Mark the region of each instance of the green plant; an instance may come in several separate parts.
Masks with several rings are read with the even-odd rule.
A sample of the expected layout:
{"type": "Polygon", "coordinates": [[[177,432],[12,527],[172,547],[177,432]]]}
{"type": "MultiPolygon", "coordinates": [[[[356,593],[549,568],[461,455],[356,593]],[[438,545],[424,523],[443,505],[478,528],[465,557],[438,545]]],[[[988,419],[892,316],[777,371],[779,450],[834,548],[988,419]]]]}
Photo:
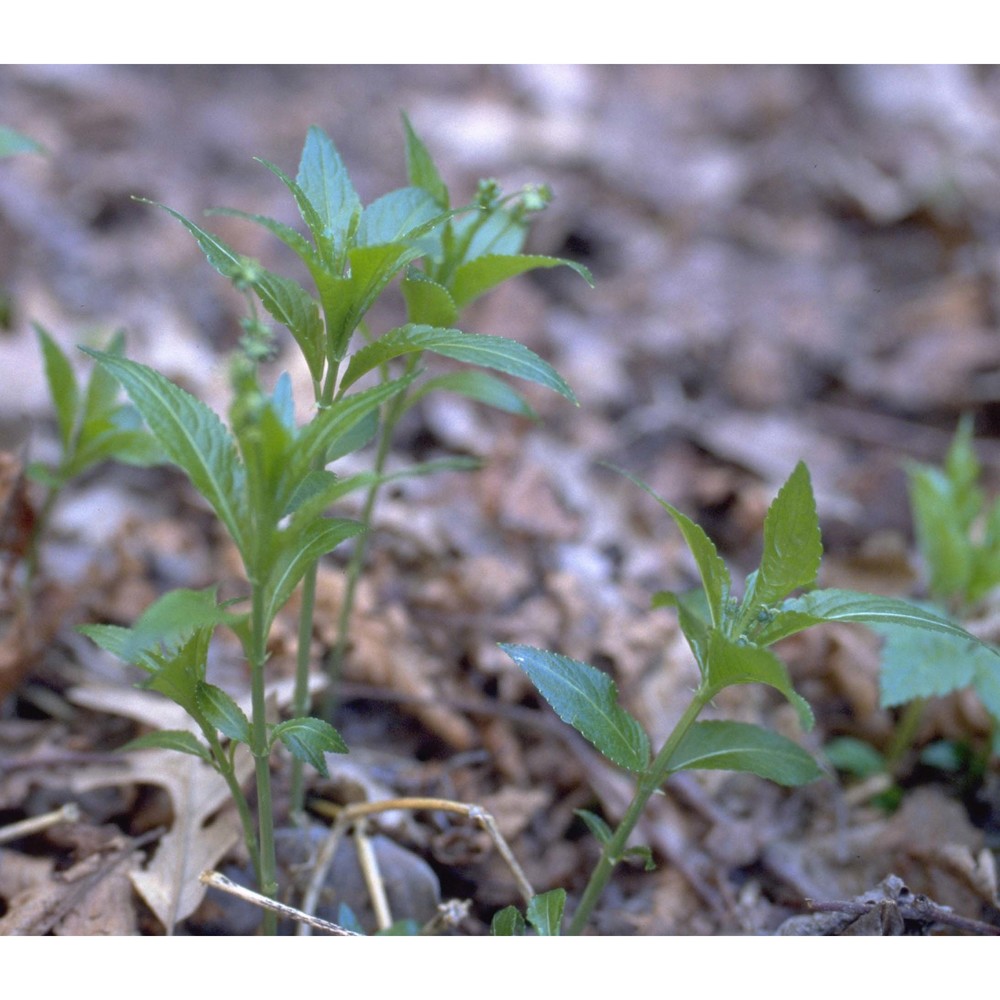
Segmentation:
{"type": "MultiPolygon", "coordinates": [[[[653,608],[673,607],[699,669],[699,685],[669,736],[655,753],[641,724],[619,704],[615,683],[604,671],[554,652],[509,643],[501,646],[524,672],[561,719],[574,727],[614,764],[636,776],[635,795],[614,830],[596,815],[583,817],[601,844],[601,855],[566,930],[572,935],[582,932],[617,863],[632,852],[648,857],[648,849],[629,847],[628,840],[648,800],[672,774],[682,770],[711,769],[746,771],[785,785],[800,785],[821,776],[814,757],[788,738],[762,727],[734,721],[698,719],[717,694],[731,686],[758,682],[774,688],[792,704],[804,729],[813,726],[812,709],[793,687],[786,666],[768,647],[781,639],[826,621],[858,622],[870,625],[892,624],[955,637],[974,644],[976,640],[946,618],[903,601],[839,589],[808,590],[799,596],[789,596],[815,584],[822,556],[820,529],[808,471],[800,462],[767,511],[763,529],[763,550],[759,568],[747,577],[741,598],[733,595],[730,572],[704,529],[635,478],[624,474],[656,499],[672,518],[690,548],[701,577],[701,587],[688,593],[662,591],[653,596],[653,608]]],[[[498,933],[516,933],[521,926],[508,912],[494,929],[498,933]]]]}
{"type": "MultiPolygon", "coordinates": [[[[112,459],[134,465],[152,465],[162,460],[162,454],[134,408],[122,402],[120,386],[110,373],[99,366],[95,367],[86,383],[80,384],[71,362],[47,330],[35,323],[49,393],[55,410],[60,452],[57,463],[33,463],[26,469],[29,476],[44,487],[46,491],[37,515],[27,559],[29,581],[37,569],[39,542],[48,523],[52,509],[70,481],[100,463],[112,459]]],[[[124,349],[125,335],[119,332],[112,337],[106,349],[110,355],[120,356],[124,349]]]]}
{"type": "MultiPolygon", "coordinates": [[[[347,747],[330,722],[307,715],[304,652],[299,662],[299,687],[291,718],[276,723],[267,718],[265,700],[266,641],[274,620],[304,579],[300,650],[308,650],[317,560],[342,542],[360,539],[368,529],[377,486],[384,481],[390,435],[404,409],[433,388],[445,388],[530,416],[530,408],[508,384],[477,368],[425,378],[418,361],[427,352],[537,383],[573,400],[572,391],[550,365],[515,340],[461,331],[452,326],[461,307],[503,280],[529,269],[569,262],[518,253],[528,218],[546,200],[533,188],[506,200],[491,181],[481,185],[476,203],[458,211],[448,207],[448,193],[421,144],[407,124],[410,185],[362,207],[334,145],[320,129],[309,129],[296,180],[267,164],[291,192],[309,232],[309,238],[273,219],[246,215],[275,234],[301,257],[316,293],[236,252],[214,235],[169,208],[193,235],[210,263],[246,294],[250,309],[241,350],[232,365],[233,398],[227,426],[213,410],[154,370],[111,351],[86,351],[100,363],[102,395],[109,377],[119,381],[166,460],[180,468],[216,514],[241,556],[248,592],[240,599],[219,601],[217,587],[169,592],[151,605],[132,628],[92,624],[82,629],[98,645],[148,674],[146,686],[171,698],[189,714],[199,732],[151,732],[130,746],[170,748],[200,757],[226,780],[242,821],[244,836],[262,893],[276,893],[270,754],[281,743],[297,762],[326,773],[325,753],[346,753],[347,747]],[[256,301],[292,334],[312,374],[315,407],[309,423],[297,425],[290,378],[284,373],[269,392],[262,385],[261,368],[273,353],[272,333],[256,314],[256,301]],[[233,630],[241,644],[252,678],[249,715],[230,694],[207,680],[206,662],[210,640],[220,626],[233,630]],[[401,276],[410,321],[375,338],[363,321],[374,303],[396,276],[401,276]],[[341,478],[327,466],[364,445],[381,433],[373,470],[341,478]],[[359,487],[369,490],[362,521],[324,516],[331,505],[359,487]],[[249,748],[256,777],[256,824],[239,776],[240,748],[249,748]],[[352,352],[352,339],[359,330],[367,341],[352,352]],[[389,370],[398,358],[405,359],[401,373],[389,370]]],[[[55,389],[67,381],[63,361],[42,338],[55,389]]],[[[60,427],[70,425],[69,410],[59,413],[60,427]]],[[[268,912],[264,929],[274,931],[274,915],[268,912]]]]}
{"type": "MultiPolygon", "coordinates": [[[[973,420],[967,415],[961,419],[942,466],[911,462],[906,467],[916,538],[927,581],[930,610],[962,621],[973,617],[985,597],[1000,584],[1000,498],[988,503],[980,482],[982,470],[974,449],[973,420]]],[[[904,707],[891,742],[883,755],[872,748],[859,750],[853,737],[843,737],[828,748],[828,755],[838,767],[863,776],[880,771],[895,775],[911,748],[922,721],[928,700],[972,687],[993,722],[992,746],[985,753],[1000,753],[1000,674],[991,648],[942,633],[917,633],[888,624],[876,629],[883,638],[879,679],[880,703],[883,708],[904,707]]],[[[985,760],[968,748],[931,747],[921,756],[926,763],[949,770],[981,770],[985,760]]]]}
{"type": "MultiPolygon", "coordinates": [[[[371,477],[350,484],[366,490],[359,534],[347,570],[345,598],[339,616],[338,637],[327,664],[329,681],[323,715],[331,719],[358,581],[364,564],[367,538],[396,427],[406,411],[433,390],[452,391],[507,412],[532,418],[536,415],[523,397],[489,370],[541,384],[576,402],[571,390],[555,371],[523,345],[505,338],[467,332],[456,327],[462,309],[502,282],[532,269],[569,266],[590,282],[588,270],[572,261],[521,252],[532,215],[544,208],[551,197],[546,187],[527,187],[505,196],[494,180],[481,180],[473,203],[457,208],[431,156],[404,115],[408,184],[363,207],[335,145],[319,127],[309,129],[295,179],[267,161],[260,161],[282,181],[295,202],[312,240],[276,220],[234,209],[214,210],[263,225],[297,255],[310,275],[311,289],[246,257],[172,209],[166,209],[187,227],[211,264],[246,294],[251,307],[244,344],[253,357],[262,360],[271,354],[270,333],[257,317],[253,297],[290,333],[302,352],[312,378],[315,406],[322,412],[362,379],[373,375],[388,385],[392,361],[404,359],[404,380],[381,408],[371,410],[343,446],[346,452],[377,437],[371,477]],[[376,337],[367,325],[366,314],[395,277],[399,277],[408,321],[376,337]],[[472,366],[422,378],[421,358],[427,352],[472,366]],[[361,334],[365,343],[351,354],[355,334],[361,334]]],[[[304,572],[295,703],[297,712],[305,713],[308,703],[309,654],[316,581],[315,560],[304,572]]],[[[412,467],[405,475],[476,466],[475,460],[459,458],[412,467]]],[[[302,771],[296,764],[292,789],[293,812],[302,807],[302,771]]],[[[334,456],[316,454],[314,473],[334,456]]]]}

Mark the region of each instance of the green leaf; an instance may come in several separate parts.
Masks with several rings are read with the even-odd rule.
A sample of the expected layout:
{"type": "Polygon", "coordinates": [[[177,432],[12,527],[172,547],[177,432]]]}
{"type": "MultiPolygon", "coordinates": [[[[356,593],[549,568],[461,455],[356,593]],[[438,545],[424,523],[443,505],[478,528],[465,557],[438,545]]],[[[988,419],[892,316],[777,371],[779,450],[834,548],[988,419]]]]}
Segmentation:
{"type": "Polygon", "coordinates": [[[327,134],[316,125],[309,128],[301,156],[296,181],[321,220],[324,234],[341,251],[345,248],[354,219],[361,214],[362,206],[341,156],[327,134]]]}
{"type": "Polygon", "coordinates": [[[413,323],[445,328],[454,326],[458,319],[459,309],[449,290],[443,285],[433,280],[415,268],[409,268],[400,286],[406,302],[408,319],[413,323]]]}
{"type": "Polygon", "coordinates": [[[379,414],[377,409],[373,409],[360,418],[346,433],[332,442],[326,451],[325,462],[329,464],[344,456],[360,450],[373,440],[378,430],[379,422],[379,414]]]}
{"type": "Polygon", "coordinates": [[[408,353],[430,351],[455,360],[498,370],[506,374],[537,383],[553,390],[575,403],[576,398],[567,384],[550,365],[529,349],[516,341],[501,337],[467,333],[460,330],[409,324],[393,330],[357,351],[352,357],[343,378],[343,385],[348,386],[365,374],[394,358],[408,353]]]}
{"type": "Polygon", "coordinates": [[[731,587],[731,578],[727,567],[710,538],[700,526],[666,501],[644,482],[626,471],[610,464],[609,467],[626,477],[656,500],[670,515],[681,532],[696,562],[708,601],[712,625],[718,628],[722,626],[731,587]]]}
{"type": "Polygon", "coordinates": [[[742,612],[747,618],[753,616],[759,608],[785,598],[792,590],[813,585],[823,556],[819,523],[808,470],[804,463],[799,462],[771,505],[765,518],[763,549],[760,567],[744,598],[742,612]]]}
{"type": "Polygon", "coordinates": [[[232,280],[245,280],[249,285],[249,279],[261,268],[258,263],[234,250],[218,237],[198,225],[177,211],[163,204],[140,197],[139,201],[162,209],[182,223],[194,237],[210,265],[226,278],[232,280]]]}
{"type": "Polygon", "coordinates": [[[0,158],[23,153],[45,153],[44,147],[38,142],[23,134],[5,126],[0,126],[0,158]]]}
{"type": "Polygon", "coordinates": [[[316,301],[300,285],[289,279],[261,268],[251,284],[265,308],[272,317],[287,328],[300,348],[309,368],[311,377],[317,382],[322,377],[324,365],[325,330],[316,301]]]}
{"type": "Polygon", "coordinates": [[[510,255],[490,254],[467,261],[457,269],[450,290],[459,309],[467,305],[490,289],[510,278],[531,270],[567,266],[577,272],[593,287],[594,282],[592,276],[587,268],[571,260],[540,255],[510,255]]]}
{"type": "Polygon", "coordinates": [[[77,626],[77,630],[92,641],[99,647],[121,660],[151,672],[159,668],[159,661],[147,650],[136,653],[132,629],[108,624],[85,624],[77,626]]]}
{"type": "Polygon", "coordinates": [[[627,848],[622,855],[622,859],[639,858],[643,863],[643,867],[644,871],[649,872],[656,870],[656,864],[654,860],[651,848],[647,845],[638,845],[627,848]]]}
{"type": "Polygon", "coordinates": [[[422,230],[426,223],[444,220],[439,205],[429,193],[419,187],[409,187],[393,191],[377,199],[365,208],[361,216],[356,236],[358,246],[389,245],[405,239],[413,239],[412,232],[422,230]]]}
{"type": "Polygon", "coordinates": [[[83,349],[108,369],[121,383],[168,459],[185,471],[194,486],[215,510],[240,550],[245,553],[247,514],[245,500],[245,475],[233,438],[213,410],[151,368],[111,354],[83,349]]]}
{"type": "Polygon", "coordinates": [[[491,921],[490,936],[522,936],[525,932],[525,921],[517,907],[511,905],[495,913],[491,921]]]}
{"type": "Polygon", "coordinates": [[[141,666],[150,662],[147,654],[162,649],[168,652],[176,649],[195,632],[201,629],[211,630],[220,625],[235,626],[244,616],[231,613],[227,604],[219,605],[216,598],[217,586],[201,590],[177,589],[164,594],[145,609],[132,628],[122,629],[116,626],[98,625],[81,625],[80,630],[99,645],[126,662],[141,666]]]}
{"type": "Polygon", "coordinates": [[[313,766],[323,777],[330,777],[324,757],[324,753],[348,753],[348,748],[339,734],[330,724],[319,719],[308,717],[299,717],[277,724],[272,731],[272,742],[276,739],[282,742],[295,758],[313,766]]]}
{"type": "Polygon", "coordinates": [[[441,208],[447,209],[450,205],[448,189],[441,177],[433,160],[425,145],[415,132],[405,112],[402,116],[406,137],[407,176],[411,184],[427,191],[441,208]]]}
{"type": "Polygon", "coordinates": [[[214,208],[206,211],[205,215],[220,215],[240,218],[258,224],[269,231],[289,247],[306,265],[310,272],[320,268],[322,264],[313,247],[301,233],[283,223],[268,217],[231,208],[214,208]]]}
{"type": "Polygon", "coordinates": [[[142,735],[119,748],[119,752],[127,752],[146,749],[165,749],[178,751],[198,757],[215,766],[209,749],[196,738],[192,733],[182,730],[161,730],[142,735]]]}
{"type": "Polygon", "coordinates": [[[79,404],[79,391],[76,377],[68,358],[48,332],[43,327],[36,323],[34,327],[40,343],[50,398],[55,408],[60,439],[64,452],[68,452],[73,444],[73,435],[77,423],[79,404]]]}
{"type": "MultiPolygon", "coordinates": [[[[252,287],[271,316],[287,328],[301,349],[314,380],[321,378],[323,372],[325,331],[316,301],[295,281],[267,270],[257,262],[235,251],[219,238],[167,206],[154,202],[147,202],[163,209],[180,221],[194,237],[209,263],[221,274],[238,285],[246,285],[252,287]]],[[[307,252],[306,263],[315,266],[315,260],[307,252]]]]}
{"type": "Polygon", "coordinates": [[[886,770],[885,757],[869,744],[854,737],[836,737],[823,746],[824,755],[837,770],[862,778],[870,777],[886,770]]]}
{"type": "Polygon", "coordinates": [[[939,469],[914,464],[907,468],[909,494],[918,546],[929,576],[929,586],[931,593],[943,599],[959,595],[964,596],[969,584],[973,566],[973,548],[967,532],[968,526],[958,507],[950,483],[939,469]]]}
{"type": "Polygon", "coordinates": [[[731,685],[758,683],[769,685],[783,694],[796,710],[801,725],[808,731],[814,724],[813,714],[808,703],[794,691],[785,665],[772,653],[755,645],[731,640],[719,630],[713,628],[708,635],[707,659],[708,669],[706,681],[713,695],[731,685]]]}
{"type": "Polygon", "coordinates": [[[879,680],[881,707],[889,707],[904,704],[915,699],[941,696],[969,686],[975,675],[977,658],[992,665],[994,670],[1000,670],[996,655],[984,647],[972,645],[968,639],[904,626],[877,626],[873,629],[885,639],[882,647],[879,680]]]}
{"type": "Polygon", "coordinates": [[[205,679],[206,661],[211,628],[203,628],[194,632],[180,647],[168,655],[158,656],[161,664],[144,686],[162,694],[182,707],[204,729],[209,729],[208,724],[200,708],[197,695],[199,685],[205,679]]]}
{"type": "Polygon", "coordinates": [[[376,385],[370,389],[341,398],[323,409],[298,434],[290,471],[296,483],[302,480],[318,460],[325,463],[332,448],[337,447],[356,426],[383,403],[409,386],[420,373],[412,372],[395,380],[376,385]]]}
{"type": "Polygon", "coordinates": [[[816,590],[797,598],[786,601],[774,619],[759,632],[755,640],[760,644],[768,644],[817,624],[825,622],[854,622],[870,625],[897,625],[931,630],[992,649],[961,627],[944,617],[904,600],[839,589],[816,590]]]}
{"type": "Polygon", "coordinates": [[[584,822],[590,832],[601,845],[603,847],[610,841],[613,835],[613,831],[603,818],[588,810],[582,809],[576,809],[573,813],[577,816],[584,822]]]}
{"type": "Polygon", "coordinates": [[[821,777],[821,772],[814,759],[798,745],[777,733],[750,724],[722,721],[695,722],[684,736],[670,760],[670,771],[705,769],[712,769],[750,772],[783,785],[794,786],[804,784],[821,777]]]}
{"type": "Polygon", "coordinates": [[[540,418],[523,396],[505,382],[485,372],[474,370],[461,370],[426,379],[410,396],[407,401],[408,407],[434,391],[450,391],[499,410],[536,421],[540,418]]]}
{"type": "Polygon", "coordinates": [[[650,750],[648,738],[638,721],[617,704],[617,688],[609,676],[589,665],[556,653],[520,645],[500,644],[500,646],[528,676],[531,681],[561,719],[575,728],[607,758],[627,770],[642,772],[648,767],[650,750]]]}
{"type": "Polygon", "coordinates": [[[305,523],[300,527],[294,525],[280,534],[279,552],[269,573],[265,586],[264,609],[264,621],[269,625],[288,600],[305,573],[315,561],[344,541],[363,532],[364,525],[356,521],[344,519],[322,519],[305,523]]]}
{"type": "MultiPolygon", "coordinates": [[[[461,248],[468,237],[469,241],[461,260],[468,261],[487,255],[514,256],[519,255],[524,243],[528,227],[523,218],[516,218],[501,206],[485,210],[485,218],[479,212],[456,220],[454,225],[453,242],[456,249],[461,248]]],[[[455,250],[446,248],[446,257],[454,258],[455,250]]]]}
{"type": "Polygon", "coordinates": [[[983,705],[992,718],[993,722],[993,732],[994,754],[1000,754],[1000,672],[995,661],[984,656],[978,656],[973,659],[974,667],[973,687],[983,705]]]}
{"type": "Polygon", "coordinates": [[[344,246],[337,246],[334,239],[328,231],[323,218],[301,186],[277,166],[263,158],[254,158],[279,178],[293,196],[302,218],[306,223],[315,243],[315,252],[310,251],[307,263],[314,280],[321,272],[340,273],[343,269],[343,256],[344,246]]]}
{"type": "Polygon", "coordinates": [[[336,923],[345,929],[353,932],[358,935],[365,936],[366,932],[352,909],[345,903],[341,902],[338,907],[336,923]]]}
{"type": "Polygon", "coordinates": [[[561,932],[561,924],[566,901],[566,893],[564,889],[558,888],[533,897],[527,906],[526,913],[527,920],[540,936],[559,936],[561,932]]]}
{"type": "Polygon", "coordinates": [[[251,732],[250,723],[246,715],[229,694],[219,687],[201,681],[197,686],[195,696],[199,710],[207,722],[229,739],[249,744],[251,740],[251,732]]]}
{"type": "Polygon", "coordinates": [[[126,464],[144,467],[163,463],[166,459],[155,439],[144,428],[119,427],[114,425],[124,418],[131,424],[134,412],[131,408],[121,407],[114,416],[112,426],[100,431],[97,422],[82,425],[76,448],[69,462],[64,469],[67,478],[77,475],[94,464],[111,459],[126,464]]]}
{"type": "Polygon", "coordinates": [[[415,936],[419,935],[421,931],[420,924],[412,918],[405,918],[397,920],[387,928],[381,929],[375,932],[375,936],[415,936]]]}
{"type": "Polygon", "coordinates": [[[386,245],[352,247],[348,252],[349,274],[345,276],[333,273],[314,274],[327,322],[328,351],[337,361],[344,357],[352,335],[369,309],[395,275],[422,254],[421,248],[404,243],[395,243],[386,245]]]}
{"type": "Polygon", "coordinates": [[[326,501],[326,496],[335,492],[340,480],[334,473],[324,469],[311,471],[299,483],[294,490],[291,498],[284,510],[283,515],[286,516],[295,512],[305,503],[322,496],[324,499],[322,511],[333,501],[326,501]]]}
{"type": "Polygon", "coordinates": [[[708,639],[711,628],[711,611],[706,593],[703,587],[681,593],[661,590],[652,596],[651,608],[670,607],[676,609],[681,630],[693,653],[703,679],[706,675],[708,668],[708,639]]]}

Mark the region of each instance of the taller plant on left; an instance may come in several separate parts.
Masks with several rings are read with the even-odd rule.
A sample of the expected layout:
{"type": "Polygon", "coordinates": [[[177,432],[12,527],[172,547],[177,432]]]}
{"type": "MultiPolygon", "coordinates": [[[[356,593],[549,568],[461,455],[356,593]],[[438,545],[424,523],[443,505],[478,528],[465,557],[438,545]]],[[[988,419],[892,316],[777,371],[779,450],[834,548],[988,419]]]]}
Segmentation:
{"type": "Polygon", "coordinates": [[[273,896],[277,890],[269,757],[279,741],[297,758],[326,773],[324,752],[347,752],[337,730],[320,719],[300,717],[270,725],[265,712],[266,640],[273,622],[312,562],[361,530],[360,523],[322,514],[351,484],[325,468],[326,460],[372,412],[406,386],[404,377],[334,401],[305,426],[296,426],[289,378],[283,375],[269,395],[260,387],[254,362],[244,355],[234,362],[234,395],[227,426],[212,409],[155,370],[113,353],[87,350],[125,389],[166,458],[180,468],[217,515],[241,557],[249,592],[245,598],[220,603],[216,589],[171,591],[154,603],[131,629],[110,625],[85,625],[82,631],[103,648],[149,674],[147,685],[178,703],[195,722],[203,738],[186,731],[159,731],[140,738],[142,746],[166,747],[201,756],[226,780],[240,814],[246,843],[262,893],[273,896]],[[250,670],[251,701],[249,717],[230,694],[206,680],[206,654],[214,630],[225,625],[238,636],[250,670]],[[249,748],[254,762],[257,804],[256,824],[237,776],[236,753],[240,743],[249,748]]]}

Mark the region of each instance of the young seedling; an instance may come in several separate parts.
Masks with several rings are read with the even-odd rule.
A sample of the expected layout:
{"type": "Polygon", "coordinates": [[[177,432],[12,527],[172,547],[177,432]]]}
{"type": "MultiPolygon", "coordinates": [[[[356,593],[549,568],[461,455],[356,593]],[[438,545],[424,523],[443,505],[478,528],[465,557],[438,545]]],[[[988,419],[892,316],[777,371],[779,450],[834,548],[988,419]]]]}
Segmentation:
{"type": "MultiPolygon", "coordinates": [[[[55,409],[60,451],[59,460],[54,464],[36,462],[28,466],[27,474],[45,487],[46,492],[37,514],[27,561],[29,582],[37,569],[40,541],[48,524],[52,510],[68,483],[99,463],[110,460],[141,466],[153,465],[164,458],[155,441],[145,429],[137,411],[121,401],[120,387],[112,375],[100,366],[95,367],[87,383],[81,387],[71,362],[47,330],[35,323],[50,397],[55,409]]],[[[106,349],[112,356],[120,356],[124,348],[124,335],[120,331],[112,337],[106,349]]]]}
{"type": "MultiPolygon", "coordinates": [[[[813,726],[813,714],[807,702],[794,690],[786,666],[768,647],[781,639],[827,621],[858,622],[870,625],[892,624],[952,636],[973,644],[977,641],[946,618],[903,601],[839,589],[813,590],[822,556],[819,522],[807,467],[800,462],[767,511],[763,532],[761,566],[747,577],[740,597],[733,594],[729,570],[705,530],[634,477],[624,474],[658,501],[681,531],[698,567],[702,586],[688,594],[662,590],[653,597],[653,608],[672,607],[699,669],[699,684],[674,729],[655,753],[641,724],[619,704],[615,684],[604,671],[554,652],[509,643],[501,646],[525,673],[560,718],[586,737],[609,761],[636,776],[635,795],[614,830],[597,817],[584,817],[603,850],[566,931],[574,935],[582,932],[617,863],[633,851],[627,844],[649,798],[677,771],[699,769],[746,771],[790,787],[812,781],[822,773],[811,755],[790,739],[759,726],[734,721],[698,719],[719,692],[737,684],[762,683],[775,689],[793,705],[804,730],[813,726]]],[[[515,933],[524,926],[504,910],[494,933],[515,933]]],[[[544,901],[545,912],[556,912],[556,897],[544,901]]]]}
{"type": "MultiPolygon", "coordinates": [[[[1000,584],[1000,498],[988,504],[980,482],[982,469],[975,452],[971,417],[961,419],[942,467],[912,462],[906,468],[916,536],[933,611],[960,621],[972,618],[983,599],[1000,584]]],[[[827,747],[827,754],[837,766],[863,776],[880,772],[895,775],[913,744],[929,699],[972,687],[993,722],[992,753],[1000,753],[1000,673],[992,649],[941,633],[919,633],[887,624],[876,629],[883,638],[879,679],[881,707],[905,706],[886,754],[846,736],[827,747]]],[[[943,746],[927,747],[928,763],[960,764],[943,746]]],[[[968,760],[973,769],[985,763],[968,760]]]]}
{"type": "MultiPolygon", "coordinates": [[[[532,215],[545,207],[551,196],[545,187],[529,187],[505,197],[495,181],[481,181],[474,202],[456,208],[431,156],[404,115],[408,185],[363,206],[340,155],[330,138],[316,126],[309,130],[294,180],[273,164],[261,161],[287,187],[305,224],[309,237],[276,220],[233,209],[215,210],[262,225],[295,252],[311,277],[311,290],[242,255],[179,213],[166,209],[189,229],[211,265],[247,294],[251,309],[246,342],[259,358],[271,352],[269,333],[256,315],[253,295],[271,317],[287,329],[300,349],[312,378],[315,406],[322,412],[365,377],[377,376],[385,385],[391,378],[390,364],[402,358],[406,381],[378,411],[371,411],[343,447],[352,451],[378,438],[370,477],[352,483],[367,490],[360,519],[363,530],[355,542],[347,572],[345,597],[339,614],[338,637],[327,664],[329,677],[324,717],[331,718],[367,538],[395,430],[404,413],[430,391],[452,391],[507,412],[534,418],[533,410],[519,393],[490,371],[540,384],[575,402],[570,386],[545,362],[517,341],[458,329],[461,310],[505,280],[534,269],[569,266],[590,282],[588,270],[569,260],[521,252],[532,215]],[[376,337],[367,326],[366,315],[388,285],[399,277],[408,321],[376,337]],[[466,369],[419,378],[422,356],[427,352],[469,365],[466,369]],[[351,353],[360,332],[365,342],[351,353]]],[[[303,575],[295,710],[306,712],[316,572],[315,563],[303,575]]],[[[470,468],[479,464],[464,458],[413,466],[406,474],[421,474],[443,468],[470,468]]],[[[293,812],[302,807],[302,773],[297,766],[293,779],[293,812]]],[[[317,473],[329,456],[317,456],[317,473]]]]}

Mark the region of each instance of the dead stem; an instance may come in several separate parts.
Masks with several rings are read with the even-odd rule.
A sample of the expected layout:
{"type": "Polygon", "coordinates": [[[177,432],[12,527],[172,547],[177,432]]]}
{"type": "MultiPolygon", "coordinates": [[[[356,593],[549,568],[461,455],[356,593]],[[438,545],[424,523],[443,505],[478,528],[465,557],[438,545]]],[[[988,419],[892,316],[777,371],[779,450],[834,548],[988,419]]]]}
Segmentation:
{"type": "Polygon", "coordinates": [[[276,914],[308,925],[336,936],[361,936],[339,925],[315,917],[246,888],[235,883],[219,872],[207,870],[201,873],[199,880],[204,884],[221,890],[276,914]]]}

